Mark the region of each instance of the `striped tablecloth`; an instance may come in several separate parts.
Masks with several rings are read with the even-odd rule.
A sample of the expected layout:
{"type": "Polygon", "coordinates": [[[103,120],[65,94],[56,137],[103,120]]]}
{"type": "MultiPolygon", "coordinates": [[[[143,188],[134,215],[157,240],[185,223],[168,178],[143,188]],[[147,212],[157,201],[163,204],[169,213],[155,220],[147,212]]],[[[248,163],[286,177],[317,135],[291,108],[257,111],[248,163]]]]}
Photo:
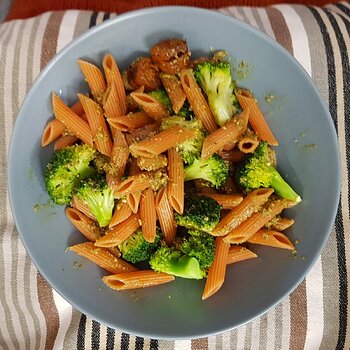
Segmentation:
{"type": "Polygon", "coordinates": [[[135,337],[107,327],[83,315],[74,309],[53,290],[38,272],[26,253],[16,230],[10,210],[6,177],[8,148],[14,120],[26,94],[35,79],[51,58],[73,39],[91,27],[117,15],[111,14],[73,11],[44,13],[40,16],[26,20],[11,21],[0,25],[0,179],[0,319],[0,347],[6,349],[106,349],[312,349],[350,349],[349,298],[350,246],[349,193],[348,181],[350,145],[350,76],[349,63],[350,41],[350,2],[341,2],[324,8],[282,5],[265,8],[248,8],[240,7],[221,8],[220,12],[247,22],[263,31],[283,45],[302,65],[311,76],[329,107],[337,130],[343,166],[342,171],[343,180],[341,199],[335,225],[325,249],[312,270],[298,288],[280,304],[261,317],[237,329],[207,338],[178,341],[165,341],[135,337]]]}

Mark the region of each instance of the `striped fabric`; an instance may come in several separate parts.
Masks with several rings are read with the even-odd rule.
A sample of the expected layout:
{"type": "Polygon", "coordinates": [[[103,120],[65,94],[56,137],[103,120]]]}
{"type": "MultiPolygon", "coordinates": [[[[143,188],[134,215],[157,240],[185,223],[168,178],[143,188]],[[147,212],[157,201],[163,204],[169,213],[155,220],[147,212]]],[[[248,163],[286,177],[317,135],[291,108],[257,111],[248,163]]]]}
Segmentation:
{"type": "Polygon", "coordinates": [[[278,5],[266,8],[228,7],[218,11],[249,23],[263,31],[283,45],[302,65],[310,75],[328,104],[337,130],[343,166],[343,179],[341,199],[335,224],[326,248],[312,270],[298,288],[280,304],[261,317],[237,329],[207,338],[178,341],[165,341],[135,337],[107,327],[77,312],[52,289],[34,267],[20,240],[10,212],[6,178],[8,148],[14,120],[22,102],[32,83],[54,54],[60,50],[74,38],[89,28],[115,16],[110,14],[73,11],[47,13],[24,21],[12,21],[0,25],[0,176],[0,267],[0,348],[9,349],[208,349],[350,349],[349,287],[350,261],[349,179],[350,163],[350,72],[349,65],[350,39],[350,2],[342,2],[322,8],[293,5],[278,5]]]}

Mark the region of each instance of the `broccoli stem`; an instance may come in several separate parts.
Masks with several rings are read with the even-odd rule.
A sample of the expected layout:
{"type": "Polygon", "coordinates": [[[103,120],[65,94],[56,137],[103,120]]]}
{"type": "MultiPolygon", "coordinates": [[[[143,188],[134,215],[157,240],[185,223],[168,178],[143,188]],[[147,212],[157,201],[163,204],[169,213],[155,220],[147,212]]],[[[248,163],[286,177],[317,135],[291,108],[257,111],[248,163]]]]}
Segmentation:
{"type": "Polygon", "coordinates": [[[273,176],[271,182],[271,186],[275,191],[276,194],[282,197],[293,201],[297,203],[301,202],[301,198],[291,187],[281,176],[277,170],[273,167],[271,165],[270,170],[273,174],[273,176]]]}
{"type": "Polygon", "coordinates": [[[169,266],[170,266],[169,271],[169,273],[179,277],[193,279],[202,279],[203,277],[203,273],[199,265],[199,262],[195,258],[185,255],[178,259],[174,258],[170,259],[169,266]]]}

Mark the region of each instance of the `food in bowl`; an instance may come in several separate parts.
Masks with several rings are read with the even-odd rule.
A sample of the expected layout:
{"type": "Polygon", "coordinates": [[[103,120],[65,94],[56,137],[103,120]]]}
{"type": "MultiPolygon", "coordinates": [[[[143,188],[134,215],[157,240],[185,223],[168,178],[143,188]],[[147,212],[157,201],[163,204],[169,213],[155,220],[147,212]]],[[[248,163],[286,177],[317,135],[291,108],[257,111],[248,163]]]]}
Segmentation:
{"type": "Polygon", "coordinates": [[[67,205],[66,215],[73,224],[89,241],[70,246],[69,250],[85,257],[111,273],[101,278],[107,286],[116,290],[143,288],[170,282],[176,278],[207,279],[201,299],[207,299],[219,290],[224,283],[227,264],[257,257],[255,253],[246,247],[247,243],[294,250],[294,245],[283,231],[294,224],[294,220],[283,215],[284,210],[297,204],[302,200],[276,170],[274,147],[278,146],[278,141],[271,130],[252,92],[237,86],[232,78],[230,60],[223,50],[198,59],[191,59],[190,49],[183,39],[166,39],[153,46],[148,56],[139,57],[131,63],[127,70],[120,72],[117,62],[111,54],[105,54],[102,63],[103,70],[85,60],[77,61],[90,90],[89,94],[78,93],[78,102],[69,108],[60,97],[53,93],[52,101],[55,118],[48,123],[42,136],[42,147],[55,142],[55,151],[45,171],[45,184],[49,195],[56,204],[67,205]]]}

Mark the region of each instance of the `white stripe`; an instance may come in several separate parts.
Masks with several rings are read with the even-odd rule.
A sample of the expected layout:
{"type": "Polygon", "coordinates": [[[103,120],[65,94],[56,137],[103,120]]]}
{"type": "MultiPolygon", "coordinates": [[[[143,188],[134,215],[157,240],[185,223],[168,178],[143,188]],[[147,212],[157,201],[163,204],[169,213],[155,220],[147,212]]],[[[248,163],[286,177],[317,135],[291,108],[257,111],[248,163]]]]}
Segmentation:
{"type": "Polygon", "coordinates": [[[274,349],[275,347],[275,333],[276,323],[275,325],[276,319],[276,315],[275,308],[274,308],[270,310],[267,315],[267,330],[266,343],[268,348],[274,349]]]}
{"type": "Polygon", "coordinates": [[[216,344],[216,336],[209,336],[208,339],[208,350],[215,350],[217,349],[216,344]]]}
{"type": "Polygon", "coordinates": [[[247,7],[242,7],[242,8],[248,19],[250,24],[257,28],[258,29],[260,29],[257,23],[251,8],[247,7]]]}
{"type": "Polygon", "coordinates": [[[266,9],[265,9],[258,7],[257,10],[263,24],[264,29],[265,33],[271,37],[271,38],[275,39],[275,36],[273,31],[271,25],[270,21],[267,15],[266,9]]]}
{"type": "Polygon", "coordinates": [[[324,320],[323,297],[323,285],[322,264],[320,257],[310,272],[307,276],[306,281],[307,311],[307,328],[305,344],[304,350],[309,350],[318,349],[322,341],[324,325],[323,320],[324,320]]]}
{"type": "Polygon", "coordinates": [[[100,346],[99,350],[105,350],[107,345],[107,327],[101,324],[100,329],[100,346]]]}
{"type": "Polygon", "coordinates": [[[288,297],[283,301],[282,306],[282,324],[281,345],[281,350],[289,350],[290,336],[290,327],[291,323],[290,312],[290,298],[288,297]]]}
{"type": "Polygon", "coordinates": [[[231,345],[231,334],[235,331],[227,331],[222,334],[222,349],[230,349],[231,345]]]}
{"type": "Polygon", "coordinates": [[[275,5],[274,7],[280,10],[284,17],[287,25],[289,29],[292,41],[294,57],[296,58],[310,76],[312,72],[311,67],[311,59],[310,55],[308,38],[306,32],[304,25],[299,16],[292,6],[288,5],[275,5]]]}
{"type": "Polygon", "coordinates": [[[62,49],[73,40],[75,28],[79,12],[78,10],[68,10],[70,11],[66,11],[62,19],[60,26],[58,35],[57,42],[56,52],[58,52],[62,49]]]}
{"type": "Polygon", "coordinates": [[[102,23],[103,22],[104,12],[99,12],[96,18],[96,25],[98,25],[102,23]]]}
{"type": "Polygon", "coordinates": [[[72,306],[65,300],[53,289],[52,291],[53,293],[53,297],[59,316],[59,326],[57,334],[54,345],[54,349],[63,349],[64,342],[66,334],[70,325],[72,318],[72,306]]]}
{"type": "Polygon", "coordinates": [[[237,350],[245,349],[245,345],[246,329],[246,325],[244,325],[237,328],[237,350]]]}
{"type": "MultiPolygon", "coordinates": [[[[19,344],[20,349],[24,348],[24,336],[19,319],[19,314],[14,304],[13,297],[13,284],[12,282],[14,277],[12,273],[13,261],[12,252],[10,248],[13,240],[19,240],[18,235],[14,236],[13,233],[14,225],[10,208],[8,194],[6,194],[6,220],[7,224],[4,232],[2,244],[4,260],[6,262],[3,267],[5,284],[3,288],[5,292],[5,298],[4,302],[7,303],[11,313],[9,317],[13,325],[16,338],[19,344]]],[[[4,93],[5,108],[4,109],[5,115],[9,118],[8,123],[5,123],[5,143],[7,150],[8,148],[12,130],[12,125],[11,121],[14,111],[13,112],[11,103],[12,97],[12,72],[14,60],[14,55],[15,43],[18,38],[18,34],[20,23],[18,20],[12,31],[12,35],[10,38],[10,44],[7,48],[7,54],[5,60],[2,64],[8,68],[7,73],[4,78],[4,84],[5,88],[4,93]]]]}
{"type": "Polygon", "coordinates": [[[239,12],[236,7],[229,7],[225,9],[227,10],[227,12],[232,16],[233,16],[242,21],[244,21],[243,17],[242,16],[239,12]]]}
{"type": "Polygon", "coordinates": [[[174,350],[191,350],[191,340],[175,340],[174,345],[174,350]]]}
{"type": "Polygon", "coordinates": [[[45,31],[51,12],[47,12],[40,16],[40,21],[38,27],[37,33],[34,44],[33,65],[33,80],[35,80],[39,74],[40,73],[41,55],[42,47],[42,43],[45,31]]]}
{"type": "Polygon", "coordinates": [[[260,317],[256,317],[251,323],[252,328],[251,337],[251,345],[250,350],[259,350],[260,346],[260,341],[259,343],[260,337],[260,317]]]}

